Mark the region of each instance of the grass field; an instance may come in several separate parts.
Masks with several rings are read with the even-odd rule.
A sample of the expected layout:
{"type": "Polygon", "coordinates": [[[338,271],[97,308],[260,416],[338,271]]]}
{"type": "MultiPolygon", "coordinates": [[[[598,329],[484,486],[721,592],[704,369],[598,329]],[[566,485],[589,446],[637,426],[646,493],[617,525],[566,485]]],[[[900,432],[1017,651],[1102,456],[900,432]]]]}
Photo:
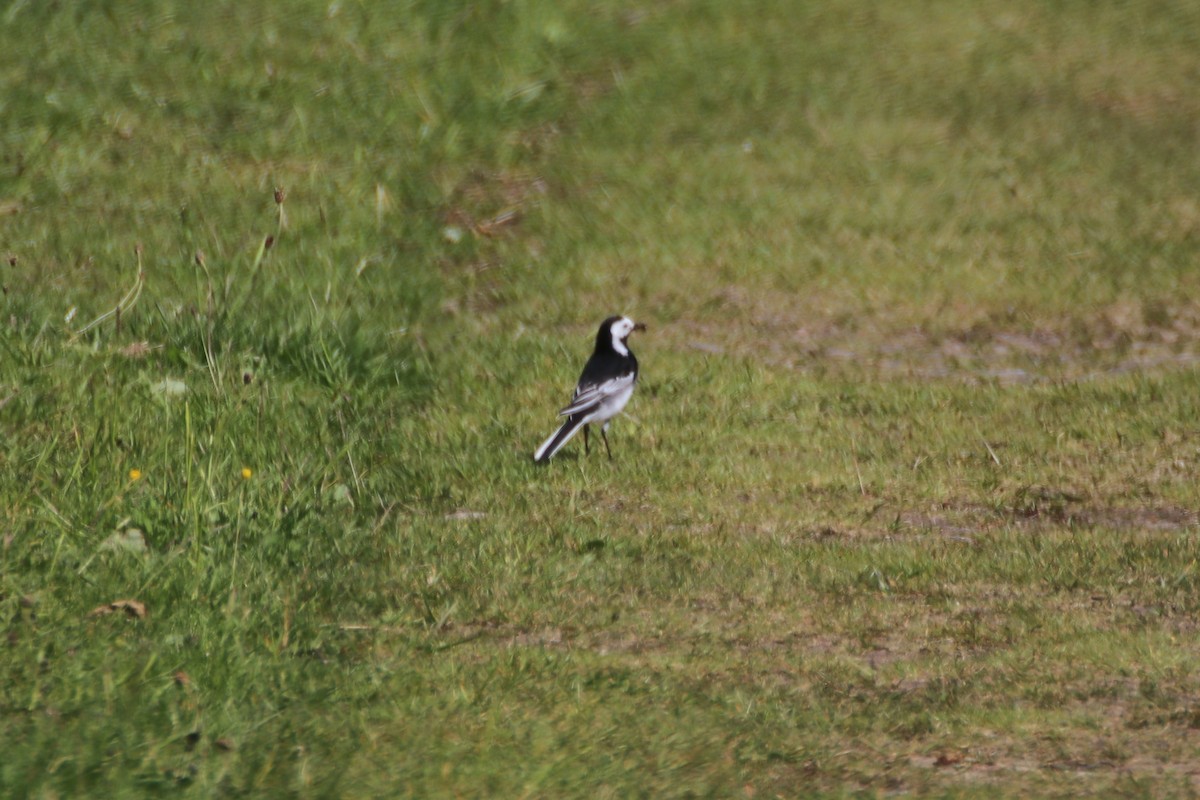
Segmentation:
{"type": "Polygon", "coordinates": [[[932,3],[563,0],[42,3],[14,0],[0,7],[0,427],[0,795],[7,797],[402,797],[1193,796],[1200,792],[1200,491],[1197,487],[1200,335],[1200,12],[1189,2],[932,3]],[[544,469],[529,463],[576,378],[600,319],[626,312],[650,327],[631,342],[644,368],[638,394],[610,431],[615,461],[572,443],[544,469]]]}

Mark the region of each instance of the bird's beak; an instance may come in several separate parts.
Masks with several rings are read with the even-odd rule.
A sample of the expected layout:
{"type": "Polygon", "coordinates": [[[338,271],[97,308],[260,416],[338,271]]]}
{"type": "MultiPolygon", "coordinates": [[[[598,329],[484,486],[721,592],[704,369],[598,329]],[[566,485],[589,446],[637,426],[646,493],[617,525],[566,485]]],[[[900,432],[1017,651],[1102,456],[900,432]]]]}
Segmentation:
{"type": "Polygon", "coordinates": [[[646,324],[639,322],[634,324],[632,330],[637,331],[646,331],[646,324]]]}

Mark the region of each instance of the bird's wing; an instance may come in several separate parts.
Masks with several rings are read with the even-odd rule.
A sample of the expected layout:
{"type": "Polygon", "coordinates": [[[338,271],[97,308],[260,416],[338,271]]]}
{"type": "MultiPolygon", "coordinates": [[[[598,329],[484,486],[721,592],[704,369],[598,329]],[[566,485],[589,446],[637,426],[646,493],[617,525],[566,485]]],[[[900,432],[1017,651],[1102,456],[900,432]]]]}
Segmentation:
{"type": "Polygon", "coordinates": [[[591,409],[608,398],[618,394],[632,386],[636,378],[635,373],[631,372],[626,374],[607,379],[598,383],[586,385],[582,384],[577,387],[573,401],[559,412],[559,416],[568,416],[591,409]]]}

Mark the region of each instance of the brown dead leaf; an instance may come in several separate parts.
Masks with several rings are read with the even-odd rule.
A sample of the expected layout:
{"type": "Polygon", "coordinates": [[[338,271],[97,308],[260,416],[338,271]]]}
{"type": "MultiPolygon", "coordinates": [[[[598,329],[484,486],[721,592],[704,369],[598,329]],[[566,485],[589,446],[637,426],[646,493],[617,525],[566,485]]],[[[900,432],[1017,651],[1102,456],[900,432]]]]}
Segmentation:
{"type": "Polygon", "coordinates": [[[474,226],[474,231],[479,235],[491,237],[498,235],[503,228],[516,224],[520,219],[520,212],[514,209],[510,209],[503,212],[490,219],[478,222],[474,226]]]}
{"type": "Polygon", "coordinates": [[[133,359],[145,357],[153,348],[147,341],[141,341],[137,342],[133,342],[118,351],[123,356],[133,359]]]}
{"type": "Polygon", "coordinates": [[[88,613],[87,618],[103,616],[117,612],[124,612],[128,617],[140,619],[146,618],[147,612],[144,604],[139,601],[131,599],[121,599],[97,607],[88,613]]]}
{"type": "Polygon", "coordinates": [[[445,519],[454,520],[471,520],[485,518],[487,513],[465,509],[460,509],[445,515],[445,519]]]}

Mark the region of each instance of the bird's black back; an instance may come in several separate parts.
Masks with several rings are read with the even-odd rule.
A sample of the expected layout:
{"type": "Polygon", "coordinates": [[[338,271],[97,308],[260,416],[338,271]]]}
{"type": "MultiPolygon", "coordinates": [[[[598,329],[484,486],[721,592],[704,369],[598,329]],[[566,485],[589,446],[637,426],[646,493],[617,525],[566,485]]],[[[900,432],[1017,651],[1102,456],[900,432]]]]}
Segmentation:
{"type": "Polygon", "coordinates": [[[632,373],[636,375],[638,368],[638,362],[631,350],[627,356],[623,356],[615,351],[610,344],[604,352],[599,349],[594,352],[585,365],[578,382],[576,394],[589,387],[601,384],[609,380],[618,378],[632,373]]]}

